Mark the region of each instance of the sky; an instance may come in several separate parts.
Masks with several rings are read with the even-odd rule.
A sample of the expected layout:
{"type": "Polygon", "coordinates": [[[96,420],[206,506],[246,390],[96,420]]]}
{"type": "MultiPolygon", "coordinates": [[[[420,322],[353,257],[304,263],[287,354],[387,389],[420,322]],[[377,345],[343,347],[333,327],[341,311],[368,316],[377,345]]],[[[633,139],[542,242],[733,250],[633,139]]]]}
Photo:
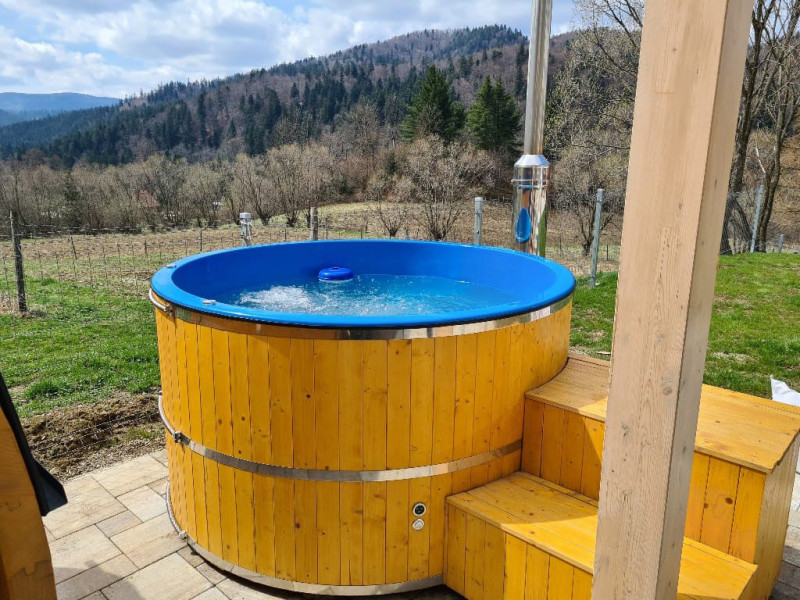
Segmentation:
{"type": "MultiPolygon", "coordinates": [[[[379,41],[414,30],[504,24],[529,34],[531,0],[402,0],[307,0],[292,2],[285,0],[0,0],[0,91],[36,93],[76,92],[122,98],[155,88],[159,83],[215,78],[312,56],[321,56],[359,44],[379,41]]],[[[552,34],[570,30],[572,21],[572,0],[554,0],[552,34]]]]}

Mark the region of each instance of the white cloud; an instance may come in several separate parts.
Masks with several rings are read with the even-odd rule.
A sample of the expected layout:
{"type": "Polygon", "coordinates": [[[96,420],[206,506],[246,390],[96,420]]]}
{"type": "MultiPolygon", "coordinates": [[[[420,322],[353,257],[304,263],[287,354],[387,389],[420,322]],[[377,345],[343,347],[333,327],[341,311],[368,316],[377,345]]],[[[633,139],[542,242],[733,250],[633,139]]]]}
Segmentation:
{"type": "MultiPolygon", "coordinates": [[[[117,0],[114,4],[100,0],[39,0],[0,0],[0,6],[17,17],[14,31],[0,28],[0,88],[18,91],[71,91],[120,96],[156,86],[159,82],[218,77],[308,56],[325,54],[360,43],[372,42],[421,28],[451,28],[501,22],[526,32],[529,26],[530,1],[512,0],[501,3],[494,0],[451,0],[448,4],[435,0],[419,0],[399,3],[373,0],[307,0],[305,5],[278,0],[117,0]]],[[[555,0],[553,32],[558,33],[568,21],[572,3],[568,0],[555,0]]]]}

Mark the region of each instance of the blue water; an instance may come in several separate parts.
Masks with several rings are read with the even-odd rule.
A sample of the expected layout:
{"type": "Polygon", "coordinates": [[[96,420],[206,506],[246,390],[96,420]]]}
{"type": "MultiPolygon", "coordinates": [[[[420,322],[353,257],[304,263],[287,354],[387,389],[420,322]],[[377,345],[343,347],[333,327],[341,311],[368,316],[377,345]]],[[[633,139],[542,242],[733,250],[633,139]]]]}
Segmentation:
{"type": "Polygon", "coordinates": [[[317,280],[289,283],[254,289],[235,290],[215,300],[228,304],[276,312],[336,315],[377,315],[381,316],[439,314],[519,302],[519,297],[492,287],[434,276],[372,275],[357,275],[352,280],[341,282],[330,282],[317,280]]]}

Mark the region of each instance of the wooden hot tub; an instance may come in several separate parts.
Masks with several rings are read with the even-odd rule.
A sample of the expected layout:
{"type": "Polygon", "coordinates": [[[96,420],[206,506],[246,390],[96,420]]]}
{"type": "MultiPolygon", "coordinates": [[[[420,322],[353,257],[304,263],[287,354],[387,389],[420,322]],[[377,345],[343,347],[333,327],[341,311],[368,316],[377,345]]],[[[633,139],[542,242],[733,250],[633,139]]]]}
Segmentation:
{"type": "MultiPolygon", "coordinates": [[[[268,277],[278,268],[268,253],[290,254],[280,263],[299,269],[294,252],[315,269],[330,261],[331,253],[344,252],[334,263],[368,261],[384,250],[466,253],[468,258],[528,260],[542,268],[555,269],[556,265],[516,253],[455,245],[368,241],[277,245],[234,250],[191,258],[159,272],[153,280],[163,392],[162,414],[167,430],[170,515],[198,552],[215,565],[262,584],[302,592],[341,595],[369,595],[429,587],[441,583],[444,555],[444,497],[507,475],[520,467],[524,392],[554,377],[566,363],[573,279],[556,269],[561,289],[519,313],[466,323],[359,327],[280,322],[273,316],[257,320],[232,306],[182,297],[181,292],[194,296],[191,280],[206,275],[210,287],[221,289],[216,274],[232,278],[245,276],[227,263],[270,264],[257,276],[268,277]]],[[[458,276],[458,260],[445,255],[446,267],[458,276]]]]}

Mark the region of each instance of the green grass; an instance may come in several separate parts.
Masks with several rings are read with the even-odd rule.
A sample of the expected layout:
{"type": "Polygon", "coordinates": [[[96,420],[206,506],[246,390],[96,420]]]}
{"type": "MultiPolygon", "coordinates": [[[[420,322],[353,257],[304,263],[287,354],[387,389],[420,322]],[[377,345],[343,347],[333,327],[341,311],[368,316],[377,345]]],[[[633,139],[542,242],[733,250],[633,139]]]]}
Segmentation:
{"type": "MultiPolygon", "coordinates": [[[[55,406],[98,401],[120,391],[136,393],[155,389],[159,384],[156,339],[152,308],[146,298],[115,292],[101,286],[90,287],[44,279],[29,278],[28,287],[34,306],[33,316],[23,318],[7,315],[0,316],[0,369],[18,402],[19,414],[28,415],[43,412],[55,406]]],[[[706,383],[768,397],[770,393],[770,374],[800,389],[800,257],[795,255],[757,254],[721,258],[705,376],[706,383]]],[[[616,274],[603,274],[596,289],[590,291],[585,280],[579,281],[573,308],[572,346],[605,359],[610,351],[617,279],[616,274]]]]}
{"type": "Polygon", "coordinates": [[[10,315],[0,315],[0,369],[18,404],[18,410],[23,416],[45,411],[54,406],[97,401],[119,390],[135,393],[155,389],[159,381],[155,328],[152,309],[147,299],[120,295],[104,289],[30,278],[27,283],[31,300],[35,300],[32,316],[22,318],[10,315]]]}
{"type": "MultiPolygon", "coordinates": [[[[709,384],[766,397],[771,397],[770,375],[787,382],[793,389],[800,389],[800,256],[785,254],[747,254],[721,257],[718,273],[704,380],[709,384]]],[[[599,287],[589,290],[587,280],[580,279],[574,302],[571,344],[575,348],[606,359],[611,346],[617,279],[617,274],[604,274],[599,279],[599,287]]]]}

